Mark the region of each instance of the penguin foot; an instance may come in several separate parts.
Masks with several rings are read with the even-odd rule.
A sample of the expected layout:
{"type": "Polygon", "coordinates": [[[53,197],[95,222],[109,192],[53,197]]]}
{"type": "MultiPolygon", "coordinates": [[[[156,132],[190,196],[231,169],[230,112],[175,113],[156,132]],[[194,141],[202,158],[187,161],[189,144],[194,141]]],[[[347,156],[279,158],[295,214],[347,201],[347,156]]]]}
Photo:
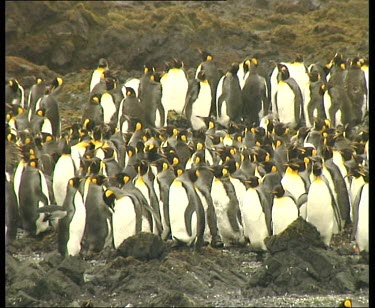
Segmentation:
{"type": "Polygon", "coordinates": [[[211,242],[211,246],[214,248],[223,248],[224,246],[224,244],[220,238],[221,237],[216,237],[218,238],[213,238],[211,242]]]}

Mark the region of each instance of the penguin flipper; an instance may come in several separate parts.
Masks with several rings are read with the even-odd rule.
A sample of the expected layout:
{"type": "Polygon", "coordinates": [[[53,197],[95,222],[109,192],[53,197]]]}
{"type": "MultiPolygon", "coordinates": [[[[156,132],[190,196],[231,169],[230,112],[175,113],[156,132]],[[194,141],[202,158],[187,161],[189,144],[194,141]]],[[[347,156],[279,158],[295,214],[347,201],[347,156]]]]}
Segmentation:
{"type": "Polygon", "coordinates": [[[304,203],[306,203],[308,198],[307,199],[308,194],[307,192],[302,194],[301,194],[297,201],[298,210],[304,203]]]}
{"type": "Polygon", "coordinates": [[[267,229],[269,235],[272,235],[272,204],[270,204],[269,200],[265,197],[264,193],[260,190],[259,185],[255,190],[257,191],[265,217],[267,229]]]}
{"type": "Polygon", "coordinates": [[[353,216],[353,225],[351,237],[351,240],[354,240],[357,232],[358,224],[358,218],[359,206],[362,193],[363,185],[358,191],[352,204],[353,216]]]}

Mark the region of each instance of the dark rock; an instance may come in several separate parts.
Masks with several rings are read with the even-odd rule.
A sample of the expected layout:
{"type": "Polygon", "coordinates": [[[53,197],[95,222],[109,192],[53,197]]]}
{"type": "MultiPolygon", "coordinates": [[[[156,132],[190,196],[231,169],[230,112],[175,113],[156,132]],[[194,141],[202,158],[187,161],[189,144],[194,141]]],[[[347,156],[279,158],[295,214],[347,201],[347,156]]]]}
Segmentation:
{"type": "Polygon", "coordinates": [[[117,250],[119,255],[126,257],[131,256],[142,261],[145,260],[157,259],[161,257],[165,251],[165,244],[160,237],[151,233],[142,232],[138,234],[128,238],[119,246],[117,250]]]}
{"type": "Polygon", "coordinates": [[[166,293],[151,300],[149,304],[150,307],[158,307],[162,306],[166,307],[170,306],[177,307],[191,307],[196,306],[195,302],[193,300],[183,293],[178,291],[171,291],[167,293],[166,293]]]}
{"type": "Polygon", "coordinates": [[[265,239],[265,244],[269,252],[273,254],[280,251],[287,250],[292,250],[297,247],[303,249],[313,246],[323,248],[325,246],[320,237],[320,235],[315,226],[311,224],[306,222],[303,218],[299,217],[285,230],[280,234],[276,236],[272,236],[265,239]]]}
{"type": "Polygon", "coordinates": [[[369,286],[369,265],[367,264],[359,264],[352,267],[352,273],[356,279],[358,288],[368,288],[369,286]]]}
{"type": "Polygon", "coordinates": [[[85,271],[88,267],[88,264],[83,260],[78,257],[68,256],[70,257],[66,257],[63,261],[63,262],[56,268],[62,272],[74,282],[79,285],[83,284],[84,282],[83,275],[85,271]]]}
{"type": "MultiPolygon", "coordinates": [[[[297,218],[285,231],[278,235],[270,237],[265,240],[266,247],[272,253],[263,263],[264,268],[251,277],[246,288],[243,292],[249,296],[254,292],[253,288],[257,289],[262,288],[272,288],[274,292],[279,295],[287,293],[304,294],[325,293],[331,291],[342,293],[349,292],[354,292],[359,287],[356,279],[349,269],[350,265],[346,257],[338,255],[334,250],[327,249],[321,240],[320,235],[316,228],[301,218],[297,218]]],[[[367,278],[361,276],[362,280],[367,278]]]]}

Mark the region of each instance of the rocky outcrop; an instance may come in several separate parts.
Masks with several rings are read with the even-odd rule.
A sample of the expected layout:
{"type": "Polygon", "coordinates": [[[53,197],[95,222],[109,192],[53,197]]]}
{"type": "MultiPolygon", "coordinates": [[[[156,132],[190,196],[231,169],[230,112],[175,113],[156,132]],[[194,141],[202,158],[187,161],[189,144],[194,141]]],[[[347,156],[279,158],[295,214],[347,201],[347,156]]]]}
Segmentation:
{"type": "Polygon", "coordinates": [[[267,238],[265,242],[270,254],[264,262],[262,267],[249,281],[244,293],[251,297],[253,293],[268,295],[299,294],[327,294],[330,292],[342,293],[353,292],[362,287],[369,285],[369,269],[368,264],[361,264],[361,260],[354,261],[354,259],[347,256],[340,256],[334,250],[325,247],[316,228],[299,217],[285,231],[278,235],[267,238]]]}

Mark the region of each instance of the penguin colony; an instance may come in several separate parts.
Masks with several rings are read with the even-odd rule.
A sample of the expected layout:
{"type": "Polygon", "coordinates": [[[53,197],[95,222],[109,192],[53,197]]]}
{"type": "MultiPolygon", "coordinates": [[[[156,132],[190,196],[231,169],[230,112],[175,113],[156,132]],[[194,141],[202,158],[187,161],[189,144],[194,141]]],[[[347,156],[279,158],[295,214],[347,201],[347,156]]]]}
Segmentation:
{"type": "Polygon", "coordinates": [[[369,158],[367,58],[346,59],[338,53],[326,65],[312,64],[307,68],[300,55],[292,62],[279,62],[268,75],[261,72],[258,59],[248,58],[241,63],[232,63],[224,75],[220,74],[210,52],[200,51],[202,58],[193,80],[188,80],[182,60],[174,59],[167,63],[165,72],[159,72],[151,65],[145,64],[142,78],[132,78],[119,85],[105,59],[101,59],[88,84],[89,98],[82,108],[81,122],[62,127],[56,95],[64,85],[61,77],[48,82],[40,77],[27,93],[15,78],[6,84],[6,151],[16,151],[19,156],[18,163],[6,167],[6,242],[16,240],[18,227],[34,237],[52,228],[57,232],[59,252],[63,255],[78,255],[98,252],[109,245],[116,249],[127,238],[140,232],[150,232],[177,245],[186,245],[196,249],[209,244],[213,247],[248,245],[255,251],[265,251],[264,238],[283,232],[299,215],[318,229],[325,244],[329,247],[332,236],[352,226],[352,238],[360,251],[368,251],[368,206],[369,158]],[[183,127],[172,121],[167,113],[174,112],[185,117],[188,124],[183,127]]]}

